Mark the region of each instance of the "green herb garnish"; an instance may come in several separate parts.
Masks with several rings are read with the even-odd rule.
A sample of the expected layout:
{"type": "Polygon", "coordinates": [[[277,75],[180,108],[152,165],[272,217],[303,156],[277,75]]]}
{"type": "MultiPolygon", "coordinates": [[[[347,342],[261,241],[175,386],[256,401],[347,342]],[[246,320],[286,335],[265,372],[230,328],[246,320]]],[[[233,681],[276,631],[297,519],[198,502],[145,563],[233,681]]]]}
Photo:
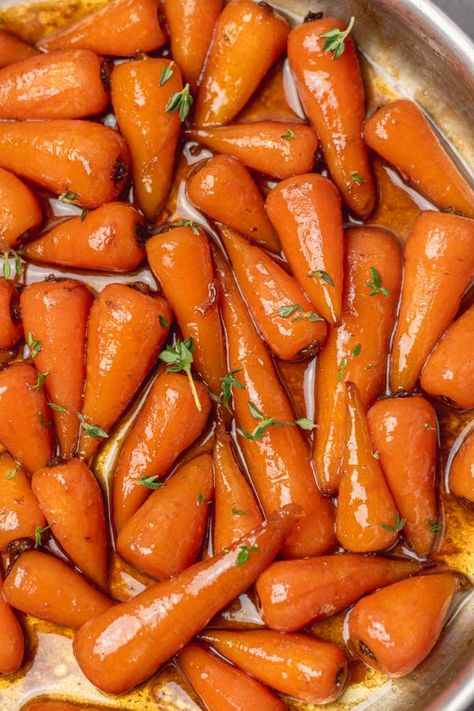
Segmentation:
{"type": "Polygon", "coordinates": [[[402,518],[402,520],[399,516],[398,511],[395,516],[395,522],[394,526],[393,526],[386,524],[381,524],[381,527],[388,531],[393,533],[397,533],[401,531],[404,527],[406,523],[406,520],[402,518]]]}
{"type": "Polygon", "coordinates": [[[90,423],[82,413],[76,412],[77,416],[81,423],[84,430],[86,436],[91,437],[105,439],[109,437],[108,433],[101,427],[96,424],[90,423]]]}
{"type": "Polygon", "coordinates": [[[202,411],[202,406],[200,402],[195,384],[191,372],[191,367],[193,360],[194,341],[192,337],[189,337],[183,341],[177,340],[174,346],[167,346],[165,350],[159,355],[159,359],[168,364],[167,372],[183,372],[187,375],[191,391],[198,411],[202,411]]]}
{"type": "Polygon", "coordinates": [[[353,28],[355,21],[355,17],[351,17],[349,24],[345,30],[340,30],[335,28],[319,36],[325,40],[323,47],[324,50],[333,53],[333,60],[337,60],[342,55],[345,50],[345,41],[353,28]]]}
{"type": "Polygon", "coordinates": [[[259,550],[257,546],[241,545],[239,549],[236,560],[236,566],[240,566],[248,561],[252,552],[256,552],[259,550]]]}
{"type": "Polygon", "coordinates": [[[181,122],[185,121],[188,115],[193,102],[193,98],[190,93],[190,88],[187,82],[181,91],[174,94],[169,100],[165,108],[166,112],[171,113],[178,111],[181,122]]]}
{"type": "Polygon", "coordinates": [[[307,276],[311,278],[319,277],[320,278],[325,282],[333,286],[334,286],[334,282],[330,276],[326,271],[322,270],[316,270],[308,273],[307,276]]]}
{"type": "Polygon", "coordinates": [[[29,332],[27,335],[27,344],[29,348],[31,357],[33,360],[41,350],[42,346],[41,341],[34,338],[33,333],[29,332]]]}
{"type": "Polygon", "coordinates": [[[285,134],[280,137],[284,140],[288,141],[292,140],[296,137],[294,131],[290,128],[288,128],[286,134],[285,134]]]}
{"type": "Polygon", "coordinates": [[[146,488],[154,490],[162,488],[165,486],[165,483],[160,482],[158,479],[158,475],[147,476],[141,477],[137,484],[146,488]]]}
{"type": "Polygon", "coordinates": [[[38,375],[36,384],[33,386],[33,390],[37,391],[41,390],[43,386],[47,376],[49,375],[49,371],[45,371],[47,372],[40,372],[38,375]]]}
{"type": "Polygon", "coordinates": [[[162,86],[172,77],[174,72],[173,73],[172,63],[170,63],[170,64],[163,68],[159,84],[162,86]]]}
{"type": "Polygon", "coordinates": [[[370,267],[370,273],[371,279],[364,283],[371,289],[370,296],[376,295],[380,293],[387,297],[391,296],[389,290],[381,285],[381,277],[378,271],[374,267],[370,267]]]}

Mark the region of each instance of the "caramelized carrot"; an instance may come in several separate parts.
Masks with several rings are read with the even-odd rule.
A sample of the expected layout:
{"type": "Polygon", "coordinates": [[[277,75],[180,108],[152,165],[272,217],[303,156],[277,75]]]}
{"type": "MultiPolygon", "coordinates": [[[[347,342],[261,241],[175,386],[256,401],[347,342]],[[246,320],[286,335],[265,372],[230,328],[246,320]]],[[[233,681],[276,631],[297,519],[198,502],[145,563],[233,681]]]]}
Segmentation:
{"type": "MultiPolygon", "coordinates": [[[[0,371],[0,441],[8,450],[30,473],[45,465],[52,456],[52,438],[51,429],[48,425],[50,413],[45,396],[43,391],[34,389],[37,383],[37,373],[34,367],[27,363],[15,363],[0,371]]],[[[28,335],[28,340],[34,353],[38,347],[37,341],[28,335]]]]}
{"type": "Polygon", "coordinates": [[[213,34],[215,24],[224,5],[223,0],[208,0],[204,3],[194,0],[165,0],[164,6],[168,28],[170,33],[171,55],[182,70],[185,81],[189,83],[192,91],[196,91],[213,34]]]}
{"type": "Polygon", "coordinates": [[[364,88],[354,42],[350,34],[344,39],[342,55],[327,49],[326,33],[345,30],[344,24],[336,19],[328,17],[299,25],[291,31],[288,40],[288,56],[299,94],[304,110],[321,141],[325,159],[332,177],[350,209],[358,216],[367,217],[375,207],[375,188],[367,151],[362,138],[362,125],[365,114],[365,103],[364,88]]]}
{"type": "Polygon", "coordinates": [[[177,144],[180,132],[181,109],[171,111],[171,99],[183,89],[180,68],[174,63],[164,58],[148,59],[125,62],[115,67],[112,76],[112,103],[119,126],[130,148],[133,171],[135,198],[149,220],[154,219],[158,214],[167,196],[171,185],[177,144]]]}
{"type": "Polygon", "coordinates": [[[420,567],[418,563],[403,559],[376,557],[348,553],[300,560],[274,562],[258,579],[256,586],[264,620],[267,626],[281,632],[290,632],[295,631],[315,621],[324,619],[348,607],[362,596],[378,588],[395,582],[419,571],[420,567]]]}
{"type": "Polygon", "coordinates": [[[279,251],[278,240],[265,212],[263,198],[258,188],[247,169],[236,159],[231,156],[219,155],[210,159],[196,172],[187,181],[187,194],[191,202],[200,210],[215,220],[223,223],[245,235],[252,240],[261,244],[272,251],[279,251]]]}
{"type": "MultiPolygon", "coordinates": [[[[152,367],[168,335],[172,314],[167,302],[160,297],[144,294],[130,287],[119,284],[109,284],[100,292],[91,309],[88,325],[88,339],[86,361],[86,383],[82,413],[88,422],[98,425],[106,431],[114,424],[131,400],[136,391],[152,367]]],[[[79,451],[82,457],[89,459],[98,447],[100,441],[83,430],[80,439],[79,451]]]]}
{"type": "Polygon", "coordinates": [[[8,349],[13,347],[17,344],[21,337],[23,330],[19,314],[19,292],[12,282],[0,277],[0,349],[8,349]]]}
{"type": "Polygon", "coordinates": [[[430,212],[424,212],[414,221],[406,245],[405,260],[405,270],[399,318],[392,349],[390,383],[392,392],[413,389],[427,358],[441,336],[453,319],[459,307],[462,296],[474,274],[474,221],[449,214],[430,212]]]}
{"type": "Polygon", "coordinates": [[[449,327],[423,367],[420,383],[424,391],[433,396],[447,398],[457,406],[466,409],[474,407],[474,306],[471,306],[466,312],[453,323],[449,327]]]}
{"type": "Polygon", "coordinates": [[[430,553],[438,526],[437,522],[436,479],[437,434],[436,415],[430,403],[420,396],[405,398],[389,398],[378,401],[372,406],[367,415],[370,433],[375,450],[379,453],[381,466],[401,518],[405,523],[401,533],[410,547],[420,556],[426,556],[430,553]]]}
{"type": "Polygon", "coordinates": [[[129,562],[139,569],[157,579],[164,579],[178,574],[194,563],[202,545],[207,523],[209,505],[212,501],[213,489],[213,479],[212,460],[209,454],[203,454],[179,468],[177,472],[152,494],[124,526],[117,539],[117,551],[129,562]]]}
{"type": "Polygon", "coordinates": [[[74,638],[74,653],[83,673],[95,686],[109,693],[121,693],[130,689],[149,677],[165,662],[189,642],[221,609],[251,586],[260,573],[269,565],[294,527],[301,514],[301,508],[293,505],[274,511],[263,524],[233,544],[228,551],[194,565],[175,577],[156,584],[127,602],[121,603],[106,611],[84,625],[74,638]]]}
{"type": "Polygon", "coordinates": [[[94,122],[67,120],[44,121],[0,122],[0,166],[9,170],[47,190],[58,195],[63,193],[72,194],[75,201],[84,207],[93,208],[115,199],[123,191],[128,172],[128,149],[122,137],[110,128],[94,122]]]}
{"type": "Polygon", "coordinates": [[[165,373],[156,378],[141,410],[129,433],[120,453],[113,481],[113,516],[116,529],[119,533],[125,524],[140,507],[151,492],[146,485],[148,478],[155,482],[162,478],[183,451],[193,443],[205,426],[211,407],[211,402],[204,387],[198,382],[194,383],[201,408],[198,412],[189,382],[185,375],[177,373],[165,373]]]}
{"type": "Polygon", "coordinates": [[[228,664],[216,655],[204,650],[200,645],[192,643],[187,645],[178,656],[178,664],[196,692],[209,711],[242,711],[253,709],[260,711],[284,711],[286,707],[284,703],[268,689],[251,676],[247,674],[235,666],[228,664]]]}
{"type": "Polygon", "coordinates": [[[157,10],[157,0],[114,0],[95,12],[41,39],[38,44],[41,50],[49,52],[56,49],[75,48],[89,49],[100,55],[122,56],[127,57],[131,56],[138,52],[151,52],[162,46],[166,40],[166,36],[160,26],[157,10]]]}
{"type": "Polygon", "coordinates": [[[309,172],[312,168],[318,144],[318,139],[310,127],[300,124],[271,121],[261,121],[256,123],[234,124],[225,126],[195,129],[187,132],[188,137],[218,153],[230,155],[236,158],[249,168],[281,180],[297,175],[309,172]]]}
{"type": "Polygon", "coordinates": [[[306,514],[286,543],[282,552],[287,557],[298,557],[321,554],[329,551],[335,545],[333,508],[330,501],[323,498],[316,485],[311,465],[308,444],[298,426],[289,424],[295,421],[293,410],[275,370],[270,356],[255,329],[229,269],[223,259],[219,257],[218,269],[223,295],[222,309],[227,338],[229,370],[240,370],[238,377],[245,389],[233,389],[236,419],[240,432],[239,443],[242,448],[252,481],[263,509],[267,515],[282,502],[300,503],[306,514]],[[272,426],[274,422],[287,424],[279,427],[272,426]]]}
{"type": "Polygon", "coordinates": [[[220,380],[226,372],[224,341],[218,311],[218,294],[215,284],[214,268],[209,244],[204,232],[194,224],[187,226],[178,227],[153,237],[146,244],[147,256],[151,269],[163,288],[164,293],[175,313],[179,326],[184,338],[192,338],[194,345],[193,355],[195,367],[212,390],[218,394],[221,386],[220,380]]]}
{"type": "Polygon", "coordinates": [[[38,470],[34,474],[32,480],[32,488],[42,510],[55,538],[70,558],[84,574],[104,589],[107,581],[107,536],[104,504],[99,484],[86,464],[75,458],[63,464],[38,470]]]}
{"type": "Polygon", "coordinates": [[[80,424],[77,414],[81,409],[85,378],[85,347],[88,315],[94,298],[85,285],[73,279],[66,279],[62,281],[51,280],[32,284],[26,287],[22,293],[20,302],[25,333],[30,334],[42,345],[34,359],[34,364],[38,372],[38,379],[35,387],[39,390],[44,387],[49,402],[54,403],[52,412],[62,457],[72,457],[77,446],[80,424]]]}
{"type": "Polygon", "coordinates": [[[452,460],[451,467],[449,473],[449,489],[457,496],[463,498],[468,501],[474,502],[474,433],[471,433],[464,441],[452,460]]]}
{"type": "Polygon", "coordinates": [[[293,698],[313,704],[324,704],[335,700],[342,694],[349,679],[349,670],[347,660],[342,649],[332,642],[327,642],[306,634],[282,634],[268,630],[256,631],[212,631],[204,633],[203,638],[219,652],[239,667],[251,674],[264,683],[293,698]]]}
{"type": "Polygon", "coordinates": [[[388,104],[380,109],[366,122],[364,133],[366,144],[396,168],[422,193],[440,208],[454,208],[469,217],[474,217],[474,191],[457,167],[442,145],[426,118],[414,102],[405,99],[401,99],[388,104]]]}
{"type": "Polygon", "coordinates": [[[26,473],[7,452],[1,452],[0,458],[0,551],[6,551],[9,544],[16,539],[25,538],[35,538],[36,527],[45,527],[45,520],[41,512],[37,501],[33,493],[26,473]]]}
{"type": "Polygon", "coordinates": [[[346,234],[346,249],[344,267],[344,282],[341,325],[336,328],[331,328],[324,348],[318,359],[316,378],[316,421],[318,425],[313,455],[313,461],[318,482],[322,490],[331,494],[337,491],[344,445],[345,409],[344,381],[349,380],[355,383],[359,390],[364,408],[368,407],[385,386],[386,363],[399,295],[402,270],[402,260],[400,247],[389,231],[373,227],[350,228],[346,234]]]}
{"type": "Polygon", "coordinates": [[[60,559],[33,549],[22,554],[12,567],[4,583],[3,591],[5,598],[10,605],[23,612],[53,623],[76,629],[111,606],[112,601],[85,581],[80,574],[60,559]]]}
{"type": "Polygon", "coordinates": [[[232,263],[235,275],[258,328],[275,355],[283,360],[295,360],[305,351],[316,349],[321,346],[326,336],[326,324],[320,315],[313,310],[313,306],[296,280],[262,249],[252,245],[238,234],[224,227],[220,232],[225,246],[232,263]]]}
{"type": "Polygon", "coordinates": [[[6,250],[15,246],[20,237],[29,235],[37,230],[42,222],[43,216],[40,203],[33,191],[14,175],[6,170],[0,168],[0,202],[1,206],[0,221],[0,249],[6,250]]]}
{"type": "Polygon", "coordinates": [[[269,194],[266,201],[267,212],[279,236],[293,273],[309,296],[314,306],[328,322],[335,324],[340,321],[343,281],[343,223],[339,193],[332,182],[323,176],[312,174],[307,174],[288,179],[278,184],[269,194]]]}
{"type": "Polygon", "coordinates": [[[37,50],[10,33],[4,30],[0,30],[0,67],[4,67],[21,61],[25,59],[40,54],[37,50]]]}
{"type": "Polygon", "coordinates": [[[246,104],[271,66],[287,47],[288,23],[267,4],[258,5],[249,0],[230,0],[222,12],[215,26],[213,38],[197,98],[195,117],[195,125],[199,127],[204,126],[225,124],[232,120],[246,104]]]}
{"type": "Polygon", "coordinates": [[[447,616],[453,596],[457,588],[457,578],[450,573],[416,577],[393,584],[359,601],[350,613],[349,620],[349,637],[351,649],[369,665],[378,669],[391,676],[397,677],[409,674],[422,662],[436,644],[447,616]]]}
{"type": "Polygon", "coordinates": [[[24,634],[21,626],[15,614],[4,598],[2,591],[3,584],[1,573],[0,575],[0,674],[10,674],[16,672],[21,666],[24,658],[25,646],[24,634]]]}
{"type": "Polygon", "coordinates": [[[113,272],[126,272],[135,269],[144,260],[145,252],[141,242],[143,218],[129,203],[113,202],[104,205],[91,212],[62,222],[43,234],[35,241],[27,243],[23,249],[27,260],[43,264],[49,264],[80,269],[113,272]]]}

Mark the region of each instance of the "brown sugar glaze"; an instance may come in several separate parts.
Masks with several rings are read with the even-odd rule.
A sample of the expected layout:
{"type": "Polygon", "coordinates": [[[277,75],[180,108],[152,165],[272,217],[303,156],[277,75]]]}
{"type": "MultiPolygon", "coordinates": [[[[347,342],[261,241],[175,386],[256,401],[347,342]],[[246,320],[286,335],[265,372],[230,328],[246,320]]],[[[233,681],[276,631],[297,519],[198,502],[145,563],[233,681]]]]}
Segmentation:
{"type": "MultiPolygon", "coordinates": [[[[19,711],[27,708],[30,701],[40,698],[77,702],[78,708],[93,710],[101,708],[148,711],[158,709],[190,711],[201,708],[194,694],[172,662],[162,669],[150,680],[130,693],[117,697],[106,696],[92,686],[80,672],[72,653],[72,631],[27,616],[25,623],[28,640],[27,662],[17,674],[0,678],[0,711],[19,711]]],[[[440,435],[439,479],[442,528],[432,557],[435,562],[451,566],[473,580],[474,566],[470,550],[474,512],[446,492],[445,475],[448,456],[454,443],[457,447],[473,421],[473,411],[458,412],[440,402],[434,402],[439,417],[440,435]]],[[[57,0],[16,5],[2,11],[3,27],[31,42],[104,4],[104,0],[57,0]]],[[[376,158],[374,168],[379,194],[379,205],[367,224],[376,224],[391,229],[404,242],[411,223],[423,207],[433,207],[403,183],[396,173],[376,158]]],[[[288,74],[280,65],[267,80],[238,118],[242,121],[272,119],[284,121],[301,121],[287,103],[284,84],[287,90],[288,74]]],[[[180,218],[204,220],[188,203],[184,195],[184,181],[196,163],[211,155],[193,143],[183,143],[172,192],[159,222],[180,218]]],[[[312,417],[312,398],[315,358],[296,363],[278,362],[277,366],[294,404],[298,417],[312,417]]],[[[101,289],[108,282],[141,281],[156,289],[154,278],[146,268],[124,275],[76,273],[29,264],[25,273],[25,283],[41,280],[52,273],[59,277],[75,276],[95,289],[101,289]]],[[[94,469],[106,492],[121,443],[142,402],[147,389],[146,383],[129,410],[96,458],[94,469]]],[[[354,661],[352,665],[352,683],[339,701],[325,706],[330,711],[348,710],[366,699],[387,680],[385,676],[354,661]]],[[[110,592],[118,601],[127,599],[154,582],[112,554],[110,592]]],[[[253,595],[243,595],[214,621],[213,626],[251,628],[263,625],[253,595]]],[[[367,62],[363,61],[369,111],[397,96],[392,88],[384,84],[367,62]]],[[[345,612],[313,625],[311,630],[323,638],[342,643],[345,612]]],[[[213,426],[212,422],[207,431],[181,459],[180,463],[195,456],[197,452],[209,450],[213,443],[213,426]]],[[[52,212],[77,211],[74,207],[66,208],[51,200],[51,220],[59,219],[52,212]]],[[[288,700],[289,709],[309,709],[316,707],[288,700]]],[[[14,354],[0,353],[0,362],[20,357],[20,353],[14,354]]],[[[203,549],[203,556],[211,553],[210,544],[203,549]]],[[[259,181],[264,192],[269,189],[264,180],[259,181]]],[[[401,555],[406,553],[400,543],[396,552],[401,555]]]]}

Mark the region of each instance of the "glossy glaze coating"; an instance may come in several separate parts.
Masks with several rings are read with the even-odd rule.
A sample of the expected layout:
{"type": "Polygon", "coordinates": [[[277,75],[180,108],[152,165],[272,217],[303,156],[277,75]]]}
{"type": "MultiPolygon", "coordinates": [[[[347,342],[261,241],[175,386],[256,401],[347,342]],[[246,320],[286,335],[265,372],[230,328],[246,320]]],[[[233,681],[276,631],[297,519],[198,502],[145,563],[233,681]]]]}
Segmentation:
{"type": "Polygon", "coordinates": [[[455,495],[474,503],[474,433],[471,433],[464,441],[453,459],[449,473],[449,488],[455,495]]]}
{"type": "Polygon", "coordinates": [[[5,552],[9,543],[20,538],[34,538],[37,526],[44,527],[45,520],[41,512],[37,501],[32,491],[29,480],[25,472],[7,452],[1,452],[0,457],[0,480],[2,485],[0,489],[0,551],[5,552]]]}
{"type": "Polygon", "coordinates": [[[23,60],[29,57],[37,55],[38,51],[10,33],[4,30],[0,30],[0,68],[23,60]]]}
{"type": "Polygon", "coordinates": [[[21,666],[23,660],[25,648],[24,633],[19,621],[11,608],[6,602],[2,593],[3,581],[0,573],[0,674],[9,674],[17,671],[21,666]]]}
{"type": "Polygon", "coordinates": [[[20,339],[23,332],[21,321],[19,317],[19,292],[15,287],[11,281],[0,278],[0,349],[9,349],[16,345],[20,339]]]}
{"type": "Polygon", "coordinates": [[[43,218],[41,206],[38,199],[31,189],[24,184],[20,179],[8,171],[0,168],[0,249],[6,249],[14,247],[20,237],[26,233],[34,233],[39,227],[43,218]]]}

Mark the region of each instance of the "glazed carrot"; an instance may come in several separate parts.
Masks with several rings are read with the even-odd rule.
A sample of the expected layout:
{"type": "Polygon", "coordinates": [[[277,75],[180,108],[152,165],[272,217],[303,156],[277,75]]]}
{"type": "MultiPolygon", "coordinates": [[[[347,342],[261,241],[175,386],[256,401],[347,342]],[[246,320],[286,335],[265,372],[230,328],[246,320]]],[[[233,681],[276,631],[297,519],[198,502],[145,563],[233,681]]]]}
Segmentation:
{"type": "Polygon", "coordinates": [[[300,507],[292,505],[273,512],[263,524],[233,544],[228,551],[194,565],[170,580],[163,581],[149,588],[129,601],[115,606],[84,625],[74,638],[74,653],[83,673],[95,686],[109,693],[123,693],[151,676],[161,665],[189,642],[221,609],[251,586],[260,573],[270,564],[301,515],[300,507]]]}
{"type": "Polygon", "coordinates": [[[40,347],[34,359],[34,364],[38,372],[36,388],[45,390],[49,402],[53,403],[52,417],[54,421],[62,457],[72,457],[77,446],[80,424],[77,414],[81,409],[85,378],[85,354],[87,322],[93,298],[85,285],[73,279],[66,279],[61,281],[50,280],[29,285],[22,292],[20,301],[25,334],[33,334],[33,338],[40,343],[40,347]],[[53,405],[60,405],[59,409],[53,405]]]}
{"type": "Polygon", "coordinates": [[[126,522],[141,506],[152,490],[145,485],[148,478],[155,482],[162,478],[183,451],[193,443],[205,426],[211,407],[211,402],[204,387],[199,382],[195,383],[198,398],[201,404],[201,411],[197,410],[195,401],[186,376],[179,373],[162,373],[154,382],[136,421],[130,431],[120,453],[113,481],[113,516],[116,529],[119,533],[126,522]]]}
{"type": "MultiPolygon", "coordinates": [[[[88,340],[86,358],[86,383],[82,413],[88,422],[98,425],[106,431],[114,424],[131,400],[136,391],[152,367],[168,335],[172,314],[167,302],[160,297],[144,294],[133,288],[119,284],[109,284],[98,295],[91,310],[88,325],[88,340]]],[[[97,448],[100,442],[85,430],[81,433],[79,451],[82,457],[89,459],[97,448]]]]}
{"type": "Polygon", "coordinates": [[[27,476],[25,472],[5,450],[0,456],[0,551],[5,552],[12,541],[22,538],[34,538],[36,527],[45,527],[45,520],[41,512],[37,501],[33,493],[27,476]]]}
{"type": "Polygon", "coordinates": [[[204,650],[200,645],[192,643],[187,645],[178,657],[178,664],[181,669],[204,704],[209,711],[243,711],[254,709],[261,711],[284,711],[286,707],[284,703],[268,689],[251,676],[242,671],[238,667],[228,664],[216,655],[204,650]]]}
{"type": "Polygon", "coordinates": [[[474,217],[474,191],[445,150],[427,119],[414,102],[405,99],[401,99],[388,104],[380,109],[366,122],[364,133],[366,143],[396,168],[422,193],[440,208],[454,208],[469,217],[474,217]]]}
{"type": "Polygon", "coordinates": [[[336,529],[339,542],[347,550],[357,552],[373,552],[390,547],[397,539],[399,526],[396,507],[384,477],[377,453],[374,449],[361,399],[357,387],[352,383],[346,382],[346,432],[345,445],[342,463],[336,515],[336,529]]]}
{"type": "Polygon", "coordinates": [[[465,440],[458,451],[456,453],[451,465],[449,473],[449,488],[455,495],[470,501],[474,502],[474,433],[471,433],[465,440]]]}
{"type": "Polygon", "coordinates": [[[4,169],[0,168],[0,249],[4,250],[15,246],[20,237],[34,233],[41,223],[43,218],[40,202],[32,190],[13,174],[4,169]]]}
{"type": "Polygon", "coordinates": [[[331,328],[324,348],[318,359],[316,378],[316,421],[318,425],[313,455],[313,461],[318,482],[322,490],[331,494],[337,491],[344,445],[345,409],[344,380],[355,382],[359,390],[364,408],[368,407],[385,388],[386,363],[399,295],[402,271],[402,259],[400,247],[391,233],[380,228],[361,227],[349,229],[346,234],[342,314],[341,325],[336,328],[331,328]]]}
{"type": "Polygon", "coordinates": [[[92,116],[102,113],[107,108],[108,98],[101,75],[103,66],[102,61],[97,55],[88,50],[62,50],[55,52],[34,56],[0,70],[0,119],[71,119],[92,116]]]}
{"type": "Polygon", "coordinates": [[[43,38],[38,42],[38,46],[41,50],[49,52],[56,49],[75,48],[89,49],[100,55],[122,56],[127,57],[132,56],[137,52],[150,52],[162,46],[166,40],[166,36],[160,26],[158,17],[156,0],[114,0],[95,12],[43,38]]]}
{"type": "Polygon", "coordinates": [[[0,166],[7,169],[55,194],[72,194],[76,202],[84,207],[93,208],[115,199],[122,192],[128,173],[128,150],[124,141],[118,133],[107,127],[93,122],[69,120],[46,121],[0,122],[0,166]]]}
{"type": "MultiPolygon", "coordinates": [[[[15,363],[0,371],[0,441],[8,450],[30,473],[45,465],[52,456],[52,440],[51,427],[47,426],[50,414],[45,395],[43,391],[34,389],[37,382],[37,373],[34,367],[27,363],[15,363]]],[[[37,346],[33,336],[33,341],[28,338],[34,353],[37,346]]]]}
{"type": "Polygon", "coordinates": [[[318,145],[318,139],[310,127],[300,124],[271,121],[260,121],[262,122],[235,124],[225,126],[195,129],[187,132],[188,137],[218,153],[232,155],[249,168],[281,180],[310,171],[313,166],[314,158],[318,145]]]}
{"type": "Polygon", "coordinates": [[[23,612],[48,621],[75,629],[111,606],[112,601],[85,581],[80,574],[60,559],[33,549],[22,554],[12,567],[4,583],[3,591],[5,598],[10,605],[23,612]]]}
{"type": "Polygon", "coordinates": [[[178,574],[194,563],[201,548],[207,524],[209,505],[212,501],[213,489],[213,477],[212,460],[209,454],[204,454],[185,464],[160,488],[155,491],[126,523],[117,538],[117,551],[129,562],[139,569],[157,579],[164,579],[178,574]]]}
{"type": "Polygon", "coordinates": [[[222,227],[220,233],[229,256],[238,282],[257,326],[263,337],[275,355],[283,360],[294,360],[301,356],[301,352],[315,350],[323,344],[327,331],[325,321],[314,309],[298,282],[261,248],[252,245],[237,233],[222,227]]]}
{"type": "Polygon", "coordinates": [[[215,286],[214,268],[209,244],[204,232],[193,223],[190,227],[186,226],[178,227],[153,237],[147,241],[146,248],[150,268],[162,286],[164,293],[175,313],[181,331],[185,339],[192,338],[194,345],[193,355],[195,367],[212,390],[218,394],[221,386],[220,378],[226,373],[224,342],[218,311],[218,293],[215,286]]]}
{"type": "Polygon", "coordinates": [[[112,272],[124,272],[134,270],[144,259],[145,251],[142,245],[142,232],[143,218],[130,204],[119,202],[113,202],[104,205],[82,216],[72,218],[60,223],[49,231],[43,234],[35,241],[27,243],[24,248],[24,253],[27,259],[42,264],[50,264],[81,269],[112,272]]]}
{"type": "Polygon", "coordinates": [[[433,396],[447,398],[457,406],[466,409],[474,407],[474,305],[467,310],[453,323],[449,327],[423,367],[420,383],[424,391],[433,396]]]}
{"type": "Polygon", "coordinates": [[[222,551],[261,523],[262,516],[250,487],[239,468],[232,450],[230,439],[221,428],[217,433],[213,451],[213,459],[215,483],[215,504],[213,534],[213,543],[214,553],[222,551]]]}
{"type": "Polygon", "coordinates": [[[203,639],[210,643],[215,649],[239,667],[275,689],[293,698],[313,704],[323,704],[335,700],[342,694],[349,679],[349,670],[347,660],[342,649],[332,642],[327,642],[306,634],[282,634],[268,630],[256,631],[211,631],[204,634],[203,639]]]}
{"type": "Polygon", "coordinates": [[[115,67],[112,76],[112,104],[120,129],[130,148],[134,181],[134,192],[136,200],[150,221],[156,217],[162,207],[171,186],[176,148],[180,132],[180,122],[181,110],[170,110],[172,98],[183,89],[180,68],[168,59],[163,58],[147,59],[125,62],[115,67]]]}
{"type": "Polygon", "coordinates": [[[294,502],[302,506],[307,513],[286,543],[282,552],[287,557],[300,557],[328,552],[335,545],[333,508],[330,501],[322,497],[316,485],[311,465],[308,444],[298,426],[287,425],[279,427],[270,426],[267,421],[291,423],[296,419],[291,405],[274,368],[270,355],[258,335],[228,267],[220,257],[218,264],[218,270],[223,296],[222,309],[227,338],[229,370],[240,370],[237,377],[246,389],[233,388],[234,404],[237,424],[241,433],[239,440],[249,471],[250,477],[264,511],[267,515],[283,502],[294,502]]]}
{"type": "Polygon", "coordinates": [[[266,208],[268,215],[278,234],[293,273],[309,296],[314,306],[328,322],[335,324],[340,321],[343,281],[343,223],[339,193],[332,182],[323,176],[312,174],[307,174],[288,179],[278,184],[269,194],[266,201],[266,208]]]}
{"type": "Polygon", "coordinates": [[[463,294],[474,274],[474,221],[450,214],[430,212],[424,212],[414,222],[406,244],[405,261],[405,272],[399,318],[392,349],[390,379],[391,392],[413,389],[428,356],[456,314],[463,294]]]}
{"type": "Polygon", "coordinates": [[[15,614],[2,595],[2,577],[0,573],[0,674],[8,674],[16,672],[21,666],[24,658],[25,646],[24,634],[21,626],[15,614]]]}
{"type": "Polygon", "coordinates": [[[0,277],[0,349],[8,349],[14,347],[20,339],[23,332],[20,316],[19,303],[19,292],[12,282],[0,277]]]}
{"type": "Polygon", "coordinates": [[[245,235],[254,241],[259,243],[272,251],[279,251],[279,244],[273,228],[265,212],[263,198],[257,186],[247,169],[236,159],[231,156],[219,155],[210,159],[196,172],[187,181],[187,194],[191,202],[200,210],[215,220],[223,223],[245,235]]]}
{"type": "Polygon", "coordinates": [[[450,573],[415,577],[396,583],[360,600],[352,610],[349,617],[349,638],[351,649],[369,665],[378,669],[391,676],[397,677],[409,674],[422,662],[436,644],[447,616],[453,596],[458,586],[456,576],[450,573]]]}
{"type": "Polygon", "coordinates": [[[320,140],[329,170],[347,205],[358,216],[367,217],[375,207],[376,194],[367,151],[362,138],[362,126],[365,115],[365,103],[364,88],[354,42],[350,34],[344,39],[342,55],[327,49],[326,33],[345,30],[345,25],[338,20],[328,17],[299,25],[291,31],[288,40],[288,56],[303,108],[320,140]]]}
{"type": "Polygon", "coordinates": [[[84,574],[104,589],[107,581],[107,539],[106,520],[102,495],[98,482],[86,464],[75,458],[57,466],[37,470],[32,477],[32,489],[55,538],[70,558],[84,574]]]}
{"type": "Polygon", "coordinates": [[[189,83],[192,91],[196,90],[210,44],[217,19],[224,5],[223,0],[207,0],[204,4],[197,0],[165,0],[164,6],[168,28],[170,33],[171,55],[182,70],[185,81],[189,83]]]}
{"type": "Polygon", "coordinates": [[[427,556],[431,551],[437,530],[439,531],[436,493],[437,424],[435,411],[429,402],[420,396],[404,398],[389,398],[377,401],[370,409],[367,416],[371,438],[375,449],[379,454],[383,472],[401,518],[405,523],[401,532],[410,547],[420,556],[427,556]]]}
{"type": "Polygon", "coordinates": [[[256,589],[260,602],[263,617],[267,626],[281,632],[293,632],[315,621],[327,618],[348,607],[362,596],[378,588],[398,581],[420,570],[420,565],[414,561],[392,558],[374,557],[348,553],[300,560],[275,562],[261,575],[256,584],[256,589]]]}
{"type": "Polygon", "coordinates": [[[251,0],[231,0],[225,7],[216,23],[213,38],[197,98],[194,122],[197,127],[224,124],[232,120],[244,106],[254,92],[269,69],[286,48],[288,29],[287,22],[280,16],[274,13],[271,6],[254,4],[251,0]]]}
{"type": "Polygon", "coordinates": [[[0,67],[4,67],[21,61],[25,59],[40,54],[37,50],[10,33],[4,30],[0,30],[0,67]]]}

